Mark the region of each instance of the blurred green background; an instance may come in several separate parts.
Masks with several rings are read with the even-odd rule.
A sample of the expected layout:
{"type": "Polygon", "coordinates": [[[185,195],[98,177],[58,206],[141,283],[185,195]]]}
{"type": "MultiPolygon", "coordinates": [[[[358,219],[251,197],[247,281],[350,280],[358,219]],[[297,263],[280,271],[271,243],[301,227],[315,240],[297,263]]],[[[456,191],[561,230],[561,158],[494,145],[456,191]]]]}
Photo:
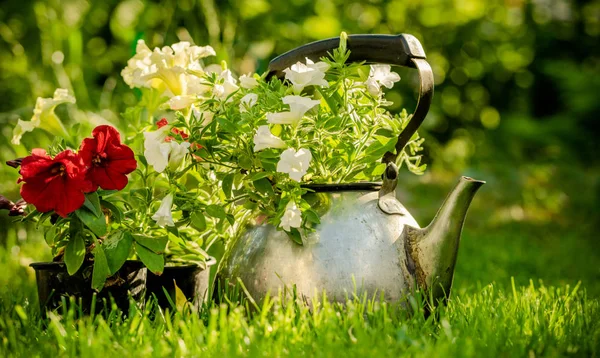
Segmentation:
{"type": "MultiPolygon", "coordinates": [[[[411,33],[422,42],[434,71],[437,86],[432,108],[420,131],[425,138],[427,174],[418,178],[404,171],[401,178],[403,201],[423,225],[429,221],[459,174],[467,175],[488,181],[476,199],[466,224],[455,283],[459,292],[467,292],[493,281],[509,286],[511,275],[520,286],[539,279],[556,284],[583,282],[583,287],[600,296],[600,241],[598,237],[600,186],[599,136],[600,132],[600,2],[563,0],[423,0],[407,1],[289,0],[284,3],[261,0],[105,1],[70,0],[30,1],[6,0],[0,10],[0,158],[2,162],[26,155],[31,148],[50,145],[52,138],[40,131],[24,135],[21,147],[9,144],[17,118],[30,119],[37,96],[51,97],[56,87],[67,88],[76,94],[77,104],[58,107],[59,116],[71,124],[84,119],[120,124],[120,114],[138,99],[122,80],[119,73],[134,52],[136,40],[142,38],[150,47],[168,45],[183,40],[200,45],[210,44],[218,53],[216,61],[225,60],[238,75],[252,71],[264,72],[271,58],[306,42],[340,35],[340,31],[351,33],[411,33]]],[[[25,268],[30,261],[49,259],[48,251],[34,229],[15,225],[5,213],[0,213],[0,268],[10,275],[0,275],[0,288],[5,288],[16,275],[32,286],[33,272],[25,268]]],[[[393,111],[412,110],[416,102],[416,74],[410,70],[398,69],[403,79],[388,94],[393,111]]],[[[18,198],[17,171],[7,166],[0,165],[0,193],[16,202],[18,198]]]]}

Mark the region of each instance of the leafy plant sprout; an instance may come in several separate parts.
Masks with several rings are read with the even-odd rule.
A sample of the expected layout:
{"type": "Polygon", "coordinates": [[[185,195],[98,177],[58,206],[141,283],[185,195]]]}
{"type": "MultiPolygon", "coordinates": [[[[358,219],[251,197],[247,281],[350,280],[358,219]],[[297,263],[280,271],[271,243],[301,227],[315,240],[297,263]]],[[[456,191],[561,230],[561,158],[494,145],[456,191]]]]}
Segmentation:
{"type": "MultiPolygon", "coordinates": [[[[385,108],[390,104],[381,87],[391,88],[400,78],[387,64],[365,67],[363,63],[348,64],[349,53],[343,33],[340,47],[327,57],[316,63],[308,59],[304,62],[299,62],[286,69],[284,79],[254,75],[251,82],[244,76],[245,85],[238,86],[233,79],[218,74],[225,66],[204,75],[204,83],[212,89],[198,94],[196,100],[190,103],[190,108],[180,111],[177,116],[181,121],[173,125],[185,127],[190,134],[190,140],[201,145],[198,155],[211,167],[227,200],[264,214],[269,222],[285,230],[296,242],[301,243],[300,229],[310,230],[313,225],[319,223],[319,215],[302,196],[310,191],[304,184],[327,184],[378,180],[386,167],[380,160],[384,153],[394,150],[397,138],[410,118],[405,111],[394,116],[385,108]],[[230,88],[239,87],[226,97],[222,97],[220,87],[225,84],[230,88]]],[[[412,173],[421,174],[425,169],[419,154],[423,140],[416,133],[404,150],[398,155],[397,165],[405,165],[412,173]]]]}

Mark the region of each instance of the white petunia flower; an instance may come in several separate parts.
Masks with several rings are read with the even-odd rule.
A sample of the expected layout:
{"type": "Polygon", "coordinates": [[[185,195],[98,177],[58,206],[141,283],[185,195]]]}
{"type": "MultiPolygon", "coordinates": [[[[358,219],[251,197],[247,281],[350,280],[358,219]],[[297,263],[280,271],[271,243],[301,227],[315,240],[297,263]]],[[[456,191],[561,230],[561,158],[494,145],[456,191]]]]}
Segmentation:
{"type": "Polygon", "coordinates": [[[394,83],[400,81],[400,76],[396,73],[391,71],[391,65],[370,65],[370,73],[368,78],[365,82],[367,89],[371,95],[375,96],[379,96],[381,93],[381,86],[384,86],[389,89],[393,88],[394,83]]]}
{"type": "Polygon", "coordinates": [[[178,95],[180,96],[175,96],[171,98],[168,102],[169,107],[173,110],[179,110],[190,107],[197,99],[196,96],[182,95],[178,95]]]}
{"type": "Polygon", "coordinates": [[[170,149],[168,155],[168,165],[170,169],[174,171],[178,169],[184,161],[185,157],[189,152],[189,149],[191,145],[189,142],[185,142],[179,143],[175,141],[171,141],[166,144],[170,144],[170,149]]]}
{"type": "Polygon", "coordinates": [[[277,165],[277,172],[288,173],[291,179],[295,181],[300,182],[302,178],[307,172],[312,159],[312,155],[310,151],[302,148],[297,151],[292,148],[289,148],[282,152],[280,159],[277,165]]]}
{"type": "Polygon", "coordinates": [[[268,123],[279,124],[297,124],[302,118],[306,112],[319,104],[320,100],[311,100],[309,97],[295,96],[290,95],[283,98],[283,103],[290,105],[290,111],[286,112],[272,113],[267,113],[266,115],[268,123]]]}
{"type": "Polygon", "coordinates": [[[159,173],[163,172],[169,163],[169,155],[171,148],[169,143],[164,141],[169,134],[171,127],[169,126],[164,126],[155,131],[143,133],[144,137],[144,155],[148,163],[159,173]]]}
{"type": "Polygon", "coordinates": [[[152,51],[148,48],[143,40],[139,40],[136,49],[136,55],[129,60],[127,65],[121,73],[126,83],[131,87],[152,87],[163,91],[167,96],[190,95],[204,93],[209,87],[200,85],[200,77],[203,73],[199,60],[205,57],[212,56],[216,54],[213,48],[209,46],[193,46],[188,42],[181,42],[161,48],[156,48],[152,51]],[[188,72],[197,73],[193,75],[188,72]]]}
{"type": "Polygon", "coordinates": [[[29,121],[18,120],[17,124],[13,130],[13,137],[11,141],[14,145],[19,145],[22,135],[27,132],[33,131],[34,129],[39,127],[56,136],[68,136],[67,132],[59,118],[56,115],[54,111],[57,106],[63,103],[75,103],[76,101],[75,97],[69,94],[67,89],[57,88],[54,93],[53,98],[46,98],[38,97],[36,103],[31,120],[29,121]]]}
{"type": "Polygon", "coordinates": [[[258,94],[253,93],[249,93],[240,99],[240,103],[239,108],[241,113],[247,112],[248,109],[253,107],[257,102],[258,98],[258,94]]]}
{"type": "Polygon", "coordinates": [[[167,194],[162,200],[159,208],[156,212],[152,217],[152,218],[158,225],[162,227],[167,226],[175,226],[173,219],[171,210],[173,201],[173,194],[167,194]]]}
{"type": "Polygon", "coordinates": [[[273,135],[270,131],[269,127],[267,125],[263,125],[258,127],[258,129],[253,139],[254,144],[254,153],[264,149],[271,148],[286,148],[287,146],[283,140],[278,137],[273,135]]]}
{"type": "Polygon", "coordinates": [[[258,85],[258,82],[256,78],[255,78],[250,74],[246,75],[242,75],[239,79],[241,87],[247,89],[252,89],[258,85]]]}
{"type": "Polygon", "coordinates": [[[221,72],[218,78],[218,84],[215,84],[213,88],[213,94],[218,98],[222,100],[227,99],[231,94],[239,89],[237,82],[229,69],[228,69],[221,72]]]}
{"type": "Polygon", "coordinates": [[[170,132],[171,126],[165,125],[156,131],[144,133],[144,149],[145,147],[144,155],[147,161],[157,172],[161,173],[165,170],[167,166],[172,170],[176,170],[180,166],[189,150],[191,144],[188,142],[179,143],[173,140],[167,142],[166,140],[170,132]]]}
{"type": "Polygon", "coordinates": [[[281,221],[279,226],[285,230],[289,232],[293,228],[299,228],[302,223],[302,218],[300,209],[297,206],[295,202],[291,201],[286,205],[284,216],[282,216],[281,221]]]}
{"type": "Polygon", "coordinates": [[[292,83],[293,87],[294,93],[298,94],[306,87],[312,85],[316,85],[325,87],[329,86],[328,82],[324,79],[325,73],[329,68],[329,65],[322,61],[315,63],[306,57],[306,64],[299,62],[286,69],[283,70],[286,79],[292,83]]]}

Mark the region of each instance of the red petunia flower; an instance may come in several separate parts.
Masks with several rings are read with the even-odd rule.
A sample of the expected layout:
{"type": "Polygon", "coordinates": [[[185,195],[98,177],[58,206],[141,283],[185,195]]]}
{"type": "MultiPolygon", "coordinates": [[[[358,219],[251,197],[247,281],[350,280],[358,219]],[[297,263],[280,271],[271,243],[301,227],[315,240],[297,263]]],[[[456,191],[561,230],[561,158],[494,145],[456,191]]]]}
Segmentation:
{"type": "Polygon", "coordinates": [[[128,181],[127,175],[136,169],[137,165],[133,151],[127,146],[121,143],[118,131],[113,127],[106,125],[102,125],[95,128],[92,133],[93,138],[87,138],[83,140],[79,153],[88,169],[87,177],[94,185],[96,189],[99,185],[102,189],[109,190],[121,190],[127,185],[128,181]]]}
{"type": "Polygon", "coordinates": [[[163,118],[156,123],[158,128],[162,128],[164,126],[168,124],[168,122],[166,118],[163,118]]]}
{"type": "Polygon", "coordinates": [[[62,217],[66,217],[70,213],[78,209],[84,204],[85,198],[84,193],[94,191],[93,185],[86,177],[86,169],[81,157],[70,150],[66,150],[60,153],[53,159],[42,149],[34,149],[31,155],[22,159],[19,182],[25,182],[20,191],[22,197],[25,201],[34,205],[39,212],[46,212],[53,210],[62,217]]]}

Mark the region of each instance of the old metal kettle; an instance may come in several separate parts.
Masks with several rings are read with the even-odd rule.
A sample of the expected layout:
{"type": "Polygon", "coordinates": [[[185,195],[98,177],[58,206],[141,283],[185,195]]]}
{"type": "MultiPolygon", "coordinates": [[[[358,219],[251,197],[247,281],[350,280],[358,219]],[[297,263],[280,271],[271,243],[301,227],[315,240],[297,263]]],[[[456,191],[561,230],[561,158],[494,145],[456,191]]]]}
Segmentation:
{"type": "MultiPolygon", "coordinates": [[[[253,225],[229,245],[217,277],[217,286],[224,287],[242,282],[246,293],[258,302],[268,294],[275,295],[282,289],[295,290],[296,295],[308,300],[321,298],[324,290],[329,300],[344,301],[353,294],[382,295],[386,301],[401,301],[418,286],[436,301],[449,297],[463,223],[470,203],[477,190],[484,182],[462,177],[446,199],[433,221],[422,230],[415,220],[396,198],[397,172],[394,153],[387,153],[382,160],[387,166],[382,183],[369,183],[309,185],[316,192],[307,195],[319,196],[317,209],[324,213],[316,231],[308,234],[303,246],[297,245],[283,232],[268,224],[253,225]]],[[[348,61],[365,61],[369,63],[382,63],[412,67],[419,71],[420,83],[420,95],[417,107],[409,123],[399,137],[396,152],[400,152],[425,118],[433,95],[433,75],[419,41],[410,34],[395,35],[350,35],[347,42],[351,55],[348,61]]],[[[276,58],[269,65],[270,75],[282,76],[282,70],[305,57],[317,61],[339,45],[339,37],[305,45],[276,58]]]]}

